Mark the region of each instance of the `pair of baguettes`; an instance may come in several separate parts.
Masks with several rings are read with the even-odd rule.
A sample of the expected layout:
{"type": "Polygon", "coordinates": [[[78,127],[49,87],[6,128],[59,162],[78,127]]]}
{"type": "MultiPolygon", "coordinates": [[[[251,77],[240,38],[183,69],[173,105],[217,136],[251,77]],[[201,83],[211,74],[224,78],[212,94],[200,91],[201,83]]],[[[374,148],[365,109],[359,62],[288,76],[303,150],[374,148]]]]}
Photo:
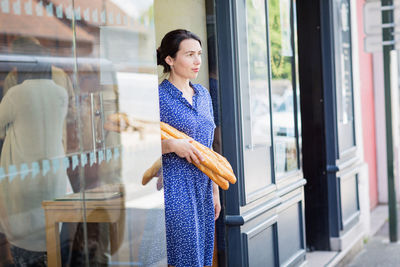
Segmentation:
{"type": "MultiPolygon", "coordinates": [[[[221,155],[198,142],[193,140],[192,144],[196,149],[200,151],[204,159],[200,164],[192,162],[196,167],[204,173],[224,190],[227,190],[229,187],[229,183],[236,184],[236,178],[229,162],[221,155]]],[[[180,139],[193,139],[171,126],[163,122],[160,122],[161,134],[161,139],[169,139],[173,138],[180,139]]]]}

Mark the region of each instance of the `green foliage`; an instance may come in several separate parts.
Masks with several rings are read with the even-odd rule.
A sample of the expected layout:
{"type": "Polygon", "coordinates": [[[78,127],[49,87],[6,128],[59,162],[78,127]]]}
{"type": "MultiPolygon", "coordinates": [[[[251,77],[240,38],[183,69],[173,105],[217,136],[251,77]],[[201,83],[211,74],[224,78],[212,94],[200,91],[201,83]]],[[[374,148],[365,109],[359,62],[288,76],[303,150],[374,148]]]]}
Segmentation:
{"type": "Polygon", "coordinates": [[[269,31],[270,45],[271,63],[272,79],[291,79],[291,57],[289,57],[282,55],[282,34],[280,12],[280,5],[279,0],[268,0],[269,6],[268,10],[269,12],[269,31]]]}

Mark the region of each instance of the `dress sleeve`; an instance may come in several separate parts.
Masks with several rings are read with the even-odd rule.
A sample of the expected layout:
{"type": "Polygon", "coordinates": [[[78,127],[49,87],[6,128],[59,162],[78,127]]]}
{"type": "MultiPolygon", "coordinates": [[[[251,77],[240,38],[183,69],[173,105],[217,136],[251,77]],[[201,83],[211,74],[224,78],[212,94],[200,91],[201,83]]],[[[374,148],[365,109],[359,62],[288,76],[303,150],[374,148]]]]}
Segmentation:
{"type": "Polygon", "coordinates": [[[13,122],[15,116],[13,107],[14,105],[11,98],[10,93],[9,93],[5,95],[0,103],[0,138],[2,139],[4,138],[6,133],[6,129],[9,124],[13,122]]]}

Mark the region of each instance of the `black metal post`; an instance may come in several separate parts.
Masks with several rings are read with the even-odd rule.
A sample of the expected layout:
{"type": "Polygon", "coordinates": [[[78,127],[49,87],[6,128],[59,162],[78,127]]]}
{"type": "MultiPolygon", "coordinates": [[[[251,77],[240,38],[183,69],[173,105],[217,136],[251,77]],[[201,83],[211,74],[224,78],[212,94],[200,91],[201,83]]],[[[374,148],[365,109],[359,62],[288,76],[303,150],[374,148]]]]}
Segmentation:
{"type": "Polygon", "coordinates": [[[392,123],[391,93],[391,52],[394,48],[393,23],[393,0],[381,0],[382,11],[382,35],[384,75],[385,105],[386,129],[387,166],[388,184],[388,196],[389,218],[389,236],[391,242],[397,242],[398,238],[397,233],[397,213],[396,192],[394,174],[393,140],[392,123]]]}

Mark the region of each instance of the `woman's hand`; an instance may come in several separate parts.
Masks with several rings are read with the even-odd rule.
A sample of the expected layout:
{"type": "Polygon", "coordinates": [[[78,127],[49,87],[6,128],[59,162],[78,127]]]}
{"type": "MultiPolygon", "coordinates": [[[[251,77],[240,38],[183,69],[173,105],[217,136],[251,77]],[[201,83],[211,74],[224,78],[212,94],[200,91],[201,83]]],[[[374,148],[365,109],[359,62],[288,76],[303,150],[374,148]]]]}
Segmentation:
{"type": "Polygon", "coordinates": [[[215,214],[214,220],[217,220],[220,214],[221,208],[219,193],[219,189],[217,184],[213,182],[213,198],[215,214]]]}
{"type": "Polygon", "coordinates": [[[179,157],[184,158],[190,163],[195,162],[196,164],[200,164],[204,159],[199,150],[198,150],[190,143],[194,141],[191,139],[168,139],[162,141],[162,153],[164,154],[173,152],[174,153],[178,155],[179,157]]]}

